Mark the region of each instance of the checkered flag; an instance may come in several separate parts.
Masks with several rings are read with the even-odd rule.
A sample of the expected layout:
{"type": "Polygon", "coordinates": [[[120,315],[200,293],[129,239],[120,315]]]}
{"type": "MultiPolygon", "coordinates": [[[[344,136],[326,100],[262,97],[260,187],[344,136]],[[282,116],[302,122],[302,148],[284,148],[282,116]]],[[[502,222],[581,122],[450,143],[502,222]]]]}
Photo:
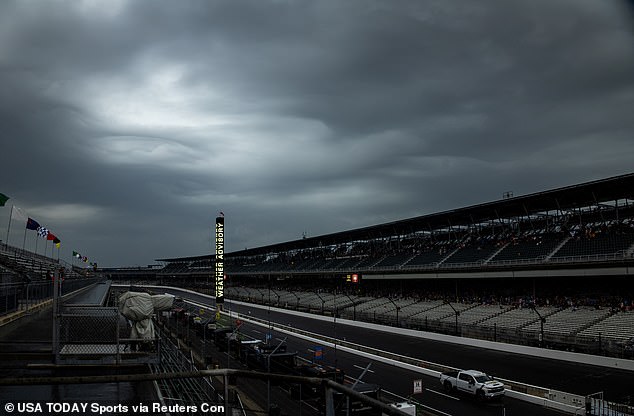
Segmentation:
{"type": "Polygon", "coordinates": [[[50,231],[46,228],[41,226],[37,228],[37,233],[39,237],[45,238],[48,236],[49,232],[50,231]]]}

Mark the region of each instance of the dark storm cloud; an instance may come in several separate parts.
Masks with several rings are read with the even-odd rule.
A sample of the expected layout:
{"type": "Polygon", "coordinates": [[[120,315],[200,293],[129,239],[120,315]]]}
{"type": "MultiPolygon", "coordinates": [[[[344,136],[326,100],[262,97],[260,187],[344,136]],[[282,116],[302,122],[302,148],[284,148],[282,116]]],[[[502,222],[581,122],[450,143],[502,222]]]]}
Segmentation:
{"type": "MultiPolygon", "coordinates": [[[[508,189],[523,194],[631,171],[634,95],[634,65],[631,17],[622,3],[587,1],[398,2],[386,1],[333,2],[259,1],[114,1],[0,2],[0,158],[6,178],[0,191],[56,231],[64,242],[64,256],[77,249],[108,265],[146,264],[157,258],[209,253],[212,221],[219,210],[226,212],[229,251],[347,229],[498,199],[508,189]]],[[[17,244],[21,231],[13,231],[9,242],[17,244]]],[[[0,220],[9,221],[6,206],[0,220]]]]}

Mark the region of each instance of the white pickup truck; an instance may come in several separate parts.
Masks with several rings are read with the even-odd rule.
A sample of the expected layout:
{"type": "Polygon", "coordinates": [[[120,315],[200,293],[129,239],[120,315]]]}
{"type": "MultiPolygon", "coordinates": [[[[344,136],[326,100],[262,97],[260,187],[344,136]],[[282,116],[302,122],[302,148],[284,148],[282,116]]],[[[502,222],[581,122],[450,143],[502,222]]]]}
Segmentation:
{"type": "Polygon", "coordinates": [[[481,400],[487,400],[504,397],[504,384],[496,380],[482,372],[474,370],[464,370],[460,371],[451,371],[440,374],[440,382],[446,391],[456,390],[470,394],[481,400]]]}

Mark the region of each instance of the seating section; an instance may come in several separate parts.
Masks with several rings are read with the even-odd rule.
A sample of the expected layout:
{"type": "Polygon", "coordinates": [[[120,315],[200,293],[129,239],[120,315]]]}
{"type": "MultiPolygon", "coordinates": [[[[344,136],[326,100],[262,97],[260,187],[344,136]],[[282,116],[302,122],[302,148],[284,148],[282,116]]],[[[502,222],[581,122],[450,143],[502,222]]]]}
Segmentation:
{"type": "Polygon", "coordinates": [[[167,264],[161,271],[161,274],[163,274],[167,275],[172,274],[185,273],[189,271],[189,263],[187,262],[175,262],[167,264]]]}
{"type": "Polygon", "coordinates": [[[503,314],[495,314],[490,318],[482,321],[479,325],[486,327],[495,327],[503,329],[509,329],[517,331],[521,328],[526,326],[534,322],[539,322],[539,316],[548,316],[558,311],[558,308],[545,306],[547,307],[536,307],[534,311],[532,308],[521,308],[523,307],[507,309],[503,314]]]}
{"type": "Polygon", "coordinates": [[[426,300],[413,302],[412,299],[405,299],[405,303],[399,311],[399,316],[403,318],[408,318],[432,309],[439,307],[444,302],[439,300],[435,301],[428,301],[426,300]]]}
{"type": "MultiPolygon", "coordinates": [[[[357,272],[364,276],[395,272],[422,273],[477,269],[482,272],[504,270],[515,266],[543,268],[568,263],[631,261],[634,250],[634,209],[629,206],[619,208],[618,214],[607,206],[587,207],[573,213],[560,212],[555,216],[546,213],[530,214],[520,219],[499,219],[486,224],[450,226],[441,230],[414,230],[408,235],[387,235],[329,245],[310,246],[286,252],[273,252],[241,257],[225,257],[225,269],[234,284],[238,282],[250,287],[227,287],[227,298],[331,315],[336,313],[339,317],[454,334],[463,334],[506,342],[518,342],[536,346],[546,341],[554,345],[593,346],[597,337],[620,344],[634,336],[634,312],[625,310],[632,307],[630,294],[603,293],[595,287],[587,291],[588,280],[580,276],[580,287],[571,289],[571,293],[542,293],[543,299],[528,296],[526,282],[512,282],[511,297],[486,281],[481,289],[470,282],[463,284],[461,302],[444,300],[453,293],[442,278],[425,287],[415,288],[412,293],[387,285],[355,285],[335,282],[336,278],[357,272]],[[298,279],[281,279],[270,288],[262,286],[262,276],[284,276],[288,273],[298,279]],[[614,297],[623,297],[626,304],[619,313],[615,309],[614,297]],[[317,276],[324,276],[325,286],[318,284],[317,276]],[[367,294],[352,294],[363,287],[367,294]]],[[[214,262],[211,256],[191,261],[168,262],[159,276],[213,273],[214,262]]]]}
{"type": "Polygon", "coordinates": [[[450,305],[443,302],[441,302],[434,307],[425,309],[414,315],[410,316],[408,321],[414,325],[420,324],[424,322],[435,321],[442,321],[448,318],[455,317],[454,307],[459,313],[471,307],[471,305],[458,303],[450,305]]]}
{"type": "MultiPolygon", "coordinates": [[[[461,312],[458,317],[458,323],[469,325],[477,324],[482,321],[489,319],[494,315],[504,313],[512,308],[508,306],[498,305],[484,305],[476,304],[459,311],[461,312]]],[[[446,321],[452,321],[456,318],[453,315],[440,319],[446,321]]]]}
{"type": "Polygon", "coordinates": [[[600,336],[605,339],[610,339],[617,342],[622,342],[634,337],[634,310],[630,311],[620,311],[614,314],[610,314],[606,319],[599,321],[579,332],[579,335],[598,338],[600,336]]]}
{"type": "Polygon", "coordinates": [[[453,264],[468,264],[476,263],[481,264],[497,251],[498,247],[494,242],[484,241],[476,241],[462,246],[443,263],[444,265],[453,264]]]}
{"type": "Polygon", "coordinates": [[[64,269],[65,277],[67,278],[84,277],[85,269],[73,266],[62,260],[55,259],[10,246],[0,242],[0,265],[4,270],[3,274],[5,278],[13,281],[36,280],[43,280],[48,278],[47,274],[55,270],[64,269]]]}
{"type": "MultiPolygon", "coordinates": [[[[548,263],[600,261],[608,261],[618,258],[631,258],[634,252],[634,220],[628,217],[620,221],[593,222],[569,227],[562,225],[534,228],[522,232],[508,229],[496,233],[494,228],[477,233],[465,232],[436,235],[432,238],[430,234],[414,234],[403,237],[398,243],[392,239],[363,241],[336,246],[302,249],[292,253],[274,253],[244,257],[225,256],[225,269],[228,273],[244,275],[270,273],[366,272],[395,270],[413,272],[418,270],[467,268],[480,267],[484,268],[520,264],[544,265],[548,263]]],[[[213,271],[215,266],[213,256],[206,259],[168,262],[159,274],[163,276],[213,271]]]]}
{"type": "MultiPolygon", "coordinates": [[[[590,323],[604,320],[610,314],[609,310],[582,307],[578,308],[575,307],[562,310],[548,316],[544,323],[544,333],[563,335],[574,335],[590,323]]],[[[538,320],[525,327],[524,330],[537,332],[541,330],[541,325],[538,320]]]]}
{"type": "Polygon", "coordinates": [[[540,259],[544,259],[557,248],[557,246],[563,242],[566,236],[560,233],[550,233],[541,235],[529,234],[518,238],[514,238],[499,252],[491,259],[490,263],[501,262],[507,262],[540,259]]]}
{"type": "Polygon", "coordinates": [[[0,259],[0,283],[10,283],[15,282],[20,280],[20,277],[18,273],[11,269],[2,265],[2,262],[6,261],[4,259],[0,259]]]}
{"type": "Polygon", "coordinates": [[[397,315],[399,320],[407,318],[408,314],[418,303],[416,299],[408,298],[395,299],[379,298],[381,300],[378,303],[373,305],[370,310],[371,315],[367,313],[364,315],[375,321],[389,324],[396,325],[397,315]]]}
{"type": "Polygon", "coordinates": [[[386,256],[373,266],[378,269],[383,268],[396,268],[407,262],[412,257],[412,253],[402,253],[396,254],[386,256]]]}
{"type": "Polygon", "coordinates": [[[409,260],[405,265],[406,267],[410,268],[414,268],[417,266],[434,266],[449,254],[445,252],[441,249],[426,251],[419,253],[409,260]]]}
{"type": "Polygon", "coordinates": [[[634,232],[627,228],[623,232],[593,231],[589,228],[584,231],[579,233],[568,240],[564,246],[553,255],[554,258],[593,256],[616,254],[624,252],[630,248],[634,243],[634,232]]]}
{"type": "Polygon", "coordinates": [[[552,306],[522,307],[512,305],[452,302],[451,306],[442,300],[428,300],[406,297],[391,299],[384,297],[376,297],[340,294],[325,292],[290,291],[278,289],[240,287],[227,287],[226,292],[228,298],[265,304],[269,302],[278,307],[314,311],[312,312],[331,314],[336,311],[340,317],[408,327],[434,327],[455,328],[457,310],[458,312],[458,325],[463,326],[489,328],[495,327],[500,331],[507,330],[517,334],[522,333],[536,337],[541,331],[540,316],[544,318],[544,336],[581,337],[588,339],[595,339],[600,336],[605,340],[621,343],[634,337],[634,311],[617,311],[608,308],[586,307],[563,307],[552,306]]]}
{"type": "Polygon", "coordinates": [[[341,313],[349,309],[351,311],[355,304],[363,304],[374,299],[370,297],[363,297],[352,295],[335,294],[327,292],[311,292],[299,291],[295,292],[277,289],[259,288],[252,288],[236,286],[226,288],[226,297],[233,299],[267,304],[270,298],[271,305],[284,308],[310,310],[318,312],[322,311],[331,313],[335,311],[341,313]]]}

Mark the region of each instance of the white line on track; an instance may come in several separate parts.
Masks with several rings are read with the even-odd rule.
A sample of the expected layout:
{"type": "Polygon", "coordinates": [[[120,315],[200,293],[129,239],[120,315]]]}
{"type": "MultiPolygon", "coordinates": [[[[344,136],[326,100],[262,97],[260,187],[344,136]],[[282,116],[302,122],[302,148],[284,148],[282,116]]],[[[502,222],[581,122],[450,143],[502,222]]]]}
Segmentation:
{"type": "MultiPolygon", "coordinates": [[[[366,370],[366,368],[358,365],[353,365],[353,367],[354,367],[361,370],[366,370]]],[[[371,373],[375,373],[375,371],[368,369],[367,372],[371,373]]]]}

